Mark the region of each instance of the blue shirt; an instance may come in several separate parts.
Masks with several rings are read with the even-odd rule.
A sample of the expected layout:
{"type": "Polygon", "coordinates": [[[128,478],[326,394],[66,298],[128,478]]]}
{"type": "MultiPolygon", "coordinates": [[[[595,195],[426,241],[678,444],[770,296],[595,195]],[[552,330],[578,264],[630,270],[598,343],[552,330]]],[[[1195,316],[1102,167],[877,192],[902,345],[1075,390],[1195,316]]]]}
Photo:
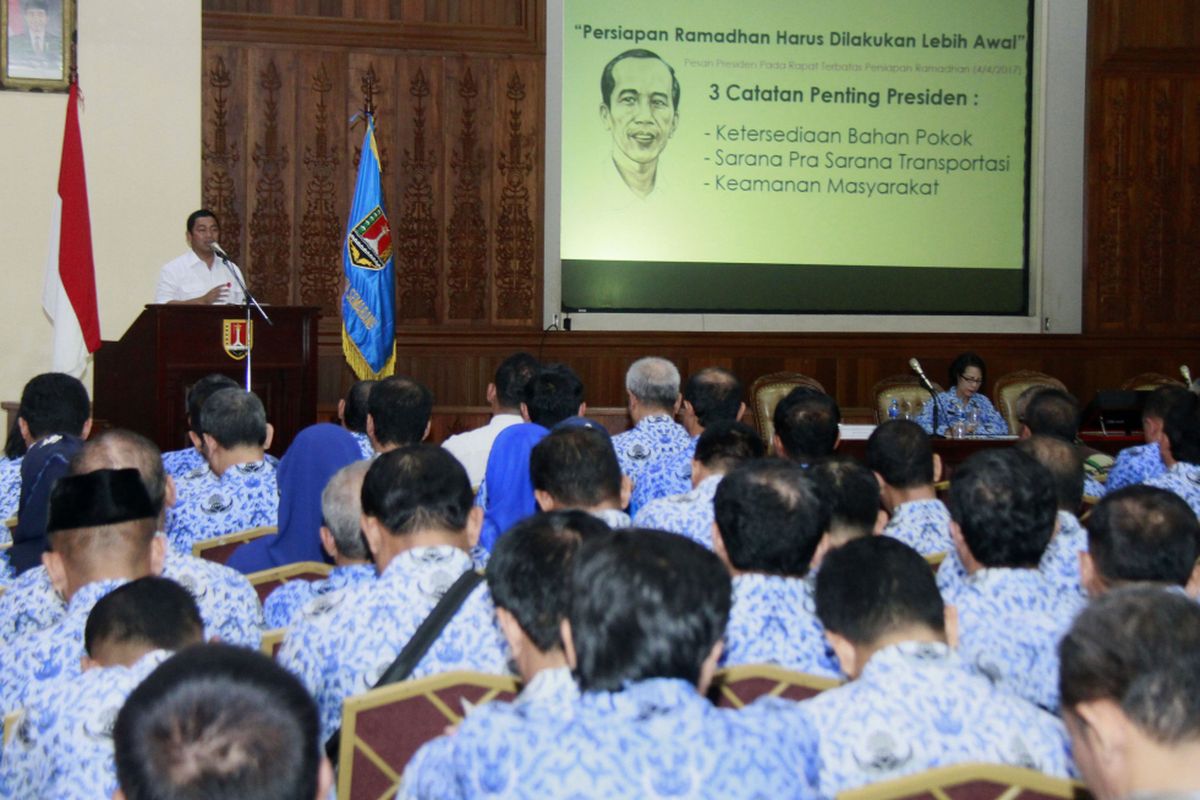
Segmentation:
{"type": "Polygon", "coordinates": [[[1027,768],[1066,779],[1072,770],[1065,730],[1058,719],[1020,699],[996,690],[987,680],[970,673],[947,645],[939,643],[905,642],[883,648],[871,655],[857,679],[798,704],[798,708],[816,730],[821,768],[819,794],[827,799],[847,790],[944,766],[972,762],[995,763],[1027,768]]]}
{"type": "MultiPolygon", "coordinates": [[[[950,389],[937,395],[938,411],[938,435],[945,435],[950,427],[957,422],[966,422],[967,416],[971,409],[979,412],[979,422],[974,436],[1005,436],[1010,434],[1009,426],[1003,417],[994,407],[987,397],[980,393],[975,393],[965,405],[961,402],[955,389],[950,389]]],[[[921,411],[915,420],[928,433],[933,433],[933,398],[925,402],[921,411]]]]}
{"type": "Polygon", "coordinates": [[[53,682],[31,696],[13,739],[5,749],[0,774],[0,797],[29,798],[54,798],[58,800],[92,800],[98,797],[110,798],[117,787],[112,732],[113,722],[129,694],[160,664],[171,655],[169,651],[157,650],[146,654],[130,667],[116,666],[91,669],[72,679],[53,682]]]}
{"type": "Polygon", "coordinates": [[[666,531],[682,535],[711,550],[713,546],[712,531],[714,512],[713,498],[723,475],[713,475],[704,479],[692,491],[651,501],[638,511],[634,520],[635,526],[666,531]]]}
{"type": "Polygon", "coordinates": [[[262,605],[267,628],[281,628],[290,626],[305,606],[318,597],[375,580],[376,570],[373,563],[341,566],[335,566],[327,578],[315,580],[290,580],[272,591],[262,605]]]}
{"type": "Polygon", "coordinates": [[[176,505],[168,511],[166,527],[167,535],[173,546],[188,554],[196,542],[256,527],[277,525],[278,495],[275,466],[269,459],[230,466],[219,478],[205,465],[192,471],[177,481],[178,492],[176,505]]]}
{"type": "Polygon", "coordinates": [[[0,651],[5,650],[25,634],[48,628],[61,618],[65,610],[65,600],[54,590],[44,566],[37,566],[16,577],[10,587],[0,598],[0,651]]]}
{"type": "Polygon", "coordinates": [[[1165,473],[1168,469],[1162,460],[1160,446],[1155,442],[1126,448],[1121,450],[1108,474],[1105,486],[1107,491],[1114,491],[1123,487],[1144,482],[1165,473]]]}
{"type": "Polygon", "coordinates": [[[1200,518],[1200,464],[1178,462],[1163,474],[1146,480],[1144,484],[1168,490],[1178,495],[1188,504],[1196,515],[1200,518]]]}
{"type": "Polygon", "coordinates": [[[901,503],[895,507],[883,533],[908,545],[924,556],[950,552],[954,549],[950,533],[950,514],[943,503],[935,498],[901,503]]]}
{"type": "MultiPolygon", "coordinates": [[[[316,700],[320,711],[322,741],[326,739],[339,727],[343,700],[371,688],[403,648],[446,591],[472,564],[468,552],[452,546],[412,548],[396,556],[376,581],[317,598],[288,632],[278,656],[279,662],[296,673],[316,700]]],[[[502,674],[507,672],[509,653],[494,618],[494,605],[485,583],[473,591],[410,675],[415,678],[453,670],[470,670],[502,674]]]]}
{"type": "Polygon", "coordinates": [[[795,704],[770,698],[740,710],[718,709],[683,680],[652,679],[630,684],[622,692],[586,692],[568,713],[534,704],[489,703],[468,716],[448,742],[438,745],[448,751],[437,769],[423,769],[420,752],[404,781],[400,796],[412,798],[573,798],[811,798],[815,781],[814,736],[806,721],[784,711],[795,704]]]}
{"type": "MultiPolygon", "coordinates": [[[[3,457],[0,461],[0,522],[8,519],[17,514],[20,499],[22,458],[10,459],[3,457]]],[[[11,537],[5,528],[4,538],[5,542],[11,541],[11,537]]]]}
{"type": "Polygon", "coordinates": [[[958,610],[960,634],[959,655],[969,667],[988,678],[997,686],[1047,710],[1058,711],[1058,644],[1083,604],[1082,599],[1059,592],[1038,569],[986,568],[968,576],[953,601],[958,610]]]}
{"type": "Polygon", "coordinates": [[[365,433],[350,431],[359,447],[360,452],[364,460],[374,458],[376,454],[369,436],[365,433]]]}
{"type": "Polygon", "coordinates": [[[635,516],[639,508],[656,499],[686,492],[691,488],[690,464],[686,474],[680,474],[678,466],[671,465],[679,455],[695,448],[685,428],[664,414],[642,418],[633,428],[613,437],[612,441],[622,473],[630,477],[634,483],[629,512],[635,516]]]}
{"type": "Polygon", "coordinates": [[[177,480],[191,472],[206,465],[203,455],[194,447],[189,446],[180,450],[170,451],[162,453],[162,459],[165,472],[177,480]]]}
{"type": "Polygon", "coordinates": [[[746,664],[774,664],[795,671],[835,678],[841,677],[841,671],[836,658],[826,645],[823,628],[816,615],[813,586],[804,578],[757,574],[744,574],[733,577],[733,601],[725,636],[725,649],[722,661],[723,666],[746,664]]]}
{"type": "Polygon", "coordinates": [[[122,580],[104,580],[85,585],[78,590],[68,604],[65,614],[53,625],[45,629],[33,632],[15,642],[11,647],[0,653],[0,715],[5,715],[23,707],[33,692],[52,681],[77,677],[81,672],[81,659],[84,654],[83,634],[87,618],[96,603],[110,592],[126,582],[122,580]]]}
{"type": "Polygon", "coordinates": [[[69,461],[83,446],[83,439],[70,435],[52,434],[31,445],[21,462],[21,484],[17,524],[12,532],[13,545],[8,552],[9,562],[18,574],[41,564],[41,554],[47,549],[46,529],[48,517],[50,492],[56,480],[67,473],[69,461]]]}

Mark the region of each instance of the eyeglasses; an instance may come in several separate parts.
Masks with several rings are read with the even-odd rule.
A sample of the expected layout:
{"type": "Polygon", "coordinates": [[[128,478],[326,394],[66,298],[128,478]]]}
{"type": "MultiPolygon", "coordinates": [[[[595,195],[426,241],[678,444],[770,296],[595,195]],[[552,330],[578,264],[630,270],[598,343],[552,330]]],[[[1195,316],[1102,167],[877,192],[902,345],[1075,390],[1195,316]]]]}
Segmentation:
{"type": "Polygon", "coordinates": [[[969,384],[976,385],[980,385],[983,381],[982,377],[977,378],[964,376],[960,375],[959,380],[969,384]]]}

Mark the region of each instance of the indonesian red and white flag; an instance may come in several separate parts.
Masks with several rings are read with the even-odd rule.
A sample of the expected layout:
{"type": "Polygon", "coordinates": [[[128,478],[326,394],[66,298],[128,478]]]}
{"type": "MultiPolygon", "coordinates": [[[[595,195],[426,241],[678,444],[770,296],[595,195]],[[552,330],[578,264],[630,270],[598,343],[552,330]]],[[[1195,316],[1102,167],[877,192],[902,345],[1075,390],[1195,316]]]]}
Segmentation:
{"type": "Polygon", "coordinates": [[[72,81],[69,92],[58,187],[53,209],[49,248],[42,301],[44,309],[53,324],[53,370],[81,377],[86,369],[89,354],[100,348],[100,335],[93,254],[82,145],[78,115],[78,84],[72,81]]]}

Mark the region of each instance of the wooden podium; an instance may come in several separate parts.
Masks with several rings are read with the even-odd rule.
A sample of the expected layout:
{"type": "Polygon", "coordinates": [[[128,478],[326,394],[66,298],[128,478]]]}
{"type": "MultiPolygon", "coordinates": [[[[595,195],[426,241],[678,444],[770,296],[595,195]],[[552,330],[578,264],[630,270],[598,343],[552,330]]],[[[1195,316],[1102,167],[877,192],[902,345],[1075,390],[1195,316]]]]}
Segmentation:
{"type": "MultiPolygon", "coordinates": [[[[246,364],[237,347],[245,326],[245,312],[242,306],[172,305],[148,304],[119,341],[105,341],[94,356],[94,415],[99,429],[119,427],[145,434],[166,452],[187,446],[186,395],[193,382],[210,373],[223,373],[244,386],[246,364]]],[[[275,430],[271,453],[281,456],[299,430],[316,421],[317,375],[317,307],[270,306],[265,308],[275,325],[271,326],[256,315],[252,323],[252,389],[264,403],[268,420],[275,430]]]]}

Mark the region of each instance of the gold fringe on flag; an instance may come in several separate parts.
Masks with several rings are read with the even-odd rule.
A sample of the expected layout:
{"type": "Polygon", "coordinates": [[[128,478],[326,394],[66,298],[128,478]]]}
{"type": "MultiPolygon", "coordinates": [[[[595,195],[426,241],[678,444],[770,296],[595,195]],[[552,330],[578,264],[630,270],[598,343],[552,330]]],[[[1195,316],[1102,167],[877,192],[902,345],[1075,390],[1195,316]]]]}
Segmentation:
{"type": "Polygon", "coordinates": [[[371,367],[347,332],[343,324],[341,329],[342,335],[343,352],[347,362],[359,380],[378,380],[394,374],[396,354],[395,342],[393,338],[391,353],[382,368],[377,372],[373,371],[371,367]]]}

